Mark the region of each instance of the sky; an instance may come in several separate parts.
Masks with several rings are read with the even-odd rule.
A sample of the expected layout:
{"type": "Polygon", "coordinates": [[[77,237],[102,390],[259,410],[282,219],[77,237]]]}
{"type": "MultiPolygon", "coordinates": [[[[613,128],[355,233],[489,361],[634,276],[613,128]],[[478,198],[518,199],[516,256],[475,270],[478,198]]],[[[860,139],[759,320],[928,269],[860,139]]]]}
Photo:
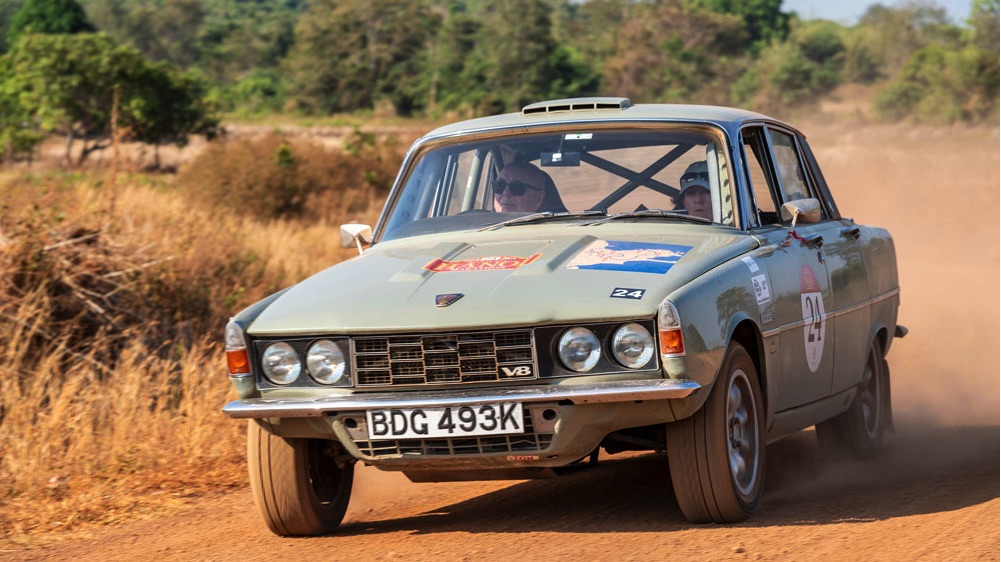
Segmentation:
{"type": "MultiPolygon", "coordinates": [[[[898,0],[783,0],[782,11],[788,12],[796,11],[802,19],[827,19],[850,25],[855,24],[859,18],[864,14],[870,5],[879,3],[888,6],[895,6],[902,3],[898,0]]],[[[945,8],[952,22],[958,25],[964,24],[969,14],[972,0],[933,0],[935,5],[945,8]]]]}

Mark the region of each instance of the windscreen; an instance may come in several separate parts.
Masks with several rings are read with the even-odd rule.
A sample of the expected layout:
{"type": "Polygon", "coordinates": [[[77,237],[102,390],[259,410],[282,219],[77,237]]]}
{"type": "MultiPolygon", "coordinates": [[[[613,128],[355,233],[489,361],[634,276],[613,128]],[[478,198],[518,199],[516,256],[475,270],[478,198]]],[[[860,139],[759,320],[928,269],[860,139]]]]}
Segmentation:
{"type": "Polygon", "coordinates": [[[416,153],[416,161],[392,198],[379,236],[384,240],[445,231],[481,228],[534,213],[654,213],[659,211],[692,217],[706,223],[734,225],[729,159],[719,134],[709,130],[681,126],[673,128],[617,130],[609,129],[585,129],[477,139],[473,142],[451,142],[434,144],[416,153]]]}

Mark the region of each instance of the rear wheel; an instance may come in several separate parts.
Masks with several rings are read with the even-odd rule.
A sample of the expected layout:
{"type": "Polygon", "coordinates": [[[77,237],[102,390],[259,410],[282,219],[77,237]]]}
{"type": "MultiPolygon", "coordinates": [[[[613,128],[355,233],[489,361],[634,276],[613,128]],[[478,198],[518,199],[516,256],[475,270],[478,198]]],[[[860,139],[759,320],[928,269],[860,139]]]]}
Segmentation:
{"type": "Polygon", "coordinates": [[[258,423],[251,421],[248,426],[248,464],[251,487],[255,502],[269,529],[279,536],[310,536],[328,534],[336,529],[344,517],[353,484],[353,467],[335,441],[312,439],[293,439],[276,436],[264,431],[258,423]]]}
{"type": "Polygon", "coordinates": [[[757,373],[753,362],[745,349],[739,343],[731,343],[726,353],[722,368],[706,402],[693,416],[667,425],[667,448],[672,482],[679,506],[687,519],[695,523],[726,523],[742,521],[752,514],[756,508],[762,492],[765,466],[764,409],[757,373]]]}
{"type": "Polygon", "coordinates": [[[848,410],[836,417],[816,425],[816,433],[819,445],[824,454],[830,458],[841,458],[847,456],[858,458],[869,458],[882,449],[884,435],[889,417],[889,389],[888,366],[882,356],[880,342],[876,338],[870,345],[860,384],[856,396],[848,410]]]}

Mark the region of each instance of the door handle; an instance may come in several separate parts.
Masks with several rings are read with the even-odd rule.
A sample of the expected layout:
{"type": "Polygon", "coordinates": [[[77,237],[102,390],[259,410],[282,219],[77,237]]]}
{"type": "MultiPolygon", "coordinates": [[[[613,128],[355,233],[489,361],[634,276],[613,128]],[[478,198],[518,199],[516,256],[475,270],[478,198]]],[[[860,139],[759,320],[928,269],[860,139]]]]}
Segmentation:
{"type": "Polygon", "coordinates": [[[813,247],[817,248],[821,248],[824,242],[822,235],[818,234],[817,235],[804,239],[805,243],[813,247]]]}
{"type": "Polygon", "coordinates": [[[855,226],[843,229],[842,229],[840,233],[843,237],[849,238],[856,239],[856,240],[860,238],[860,230],[858,226],[855,226]]]}

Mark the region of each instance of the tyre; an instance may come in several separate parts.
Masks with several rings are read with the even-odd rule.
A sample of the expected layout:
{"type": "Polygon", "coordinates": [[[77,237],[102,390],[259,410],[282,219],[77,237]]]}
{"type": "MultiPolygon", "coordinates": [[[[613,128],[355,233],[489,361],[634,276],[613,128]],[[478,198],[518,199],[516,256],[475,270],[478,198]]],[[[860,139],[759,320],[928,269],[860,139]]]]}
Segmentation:
{"type": "Polygon", "coordinates": [[[248,426],[248,464],[251,487],[255,502],[268,527],[273,533],[283,536],[312,536],[332,533],[342,521],[348,504],[353,482],[353,465],[342,452],[337,442],[317,439],[289,439],[276,436],[265,431],[253,419],[248,426]]]}
{"type": "Polygon", "coordinates": [[[891,419],[889,407],[889,385],[888,366],[882,355],[880,343],[877,338],[870,344],[861,380],[855,398],[847,411],[831,419],[816,425],[816,435],[822,452],[827,458],[838,459],[847,457],[866,458],[873,456],[882,449],[884,434],[891,419]]]}
{"type": "Polygon", "coordinates": [[[742,521],[754,512],[762,493],[765,463],[764,407],[758,378],[754,364],[744,347],[732,342],[725,355],[723,365],[706,402],[693,416],[667,425],[667,447],[671,477],[678,504],[686,518],[693,523],[729,523],[742,521]]]}

